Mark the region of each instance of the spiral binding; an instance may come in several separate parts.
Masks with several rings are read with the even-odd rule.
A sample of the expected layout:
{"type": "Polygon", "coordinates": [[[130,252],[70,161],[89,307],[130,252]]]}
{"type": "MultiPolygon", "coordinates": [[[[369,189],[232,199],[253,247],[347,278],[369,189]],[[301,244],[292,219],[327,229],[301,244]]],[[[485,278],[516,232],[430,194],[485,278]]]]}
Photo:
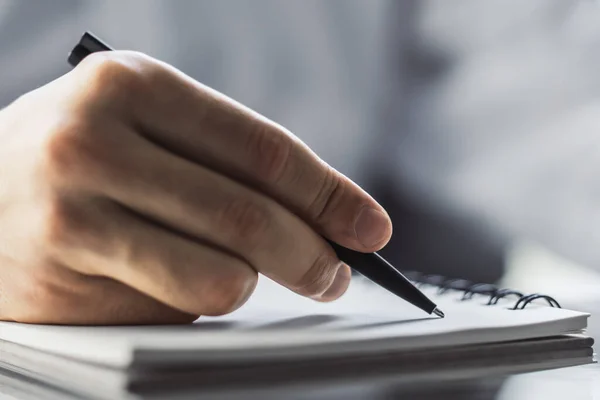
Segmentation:
{"type": "Polygon", "coordinates": [[[438,287],[438,293],[442,294],[450,290],[459,291],[463,292],[461,299],[464,301],[472,299],[474,295],[480,295],[489,296],[487,305],[496,305],[500,299],[516,296],[517,300],[512,310],[522,310],[534,301],[540,299],[545,300],[552,307],[561,308],[560,304],[550,296],[543,294],[536,293],[527,295],[519,291],[505,288],[500,288],[492,284],[480,283],[476,283],[463,279],[457,279],[449,278],[439,275],[431,275],[413,271],[403,272],[405,276],[418,286],[423,285],[430,285],[438,287]]]}

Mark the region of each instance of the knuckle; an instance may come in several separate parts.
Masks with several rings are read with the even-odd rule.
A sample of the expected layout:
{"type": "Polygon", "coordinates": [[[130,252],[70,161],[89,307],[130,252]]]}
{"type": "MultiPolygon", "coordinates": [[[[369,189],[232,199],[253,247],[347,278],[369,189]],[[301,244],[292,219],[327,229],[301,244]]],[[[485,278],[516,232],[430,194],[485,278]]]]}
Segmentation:
{"type": "Polygon", "coordinates": [[[81,244],[81,240],[86,232],[86,225],[82,218],[79,211],[75,207],[60,199],[50,200],[49,208],[44,215],[44,219],[40,225],[42,230],[41,241],[43,248],[53,256],[58,253],[81,244]]]}
{"type": "Polygon", "coordinates": [[[276,128],[269,124],[258,120],[250,130],[248,149],[250,159],[250,163],[255,173],[260,181],[268,183],[275,183],[281,179],[287,169],[293,145],[293,139],[276,128]]]}
{"type": "Polygon", "coordinates": [[[231,200],[222,208],[218,214],[218,220],[216,226],[223,231],[229,241],[235,246],[250,251],[259,243],[264,239],[271,225],[272,217],[266,206],[260,205],[257,201],[247,198],[239,197],[231,200]]]}
{"type": "Polygon", "coordinates": [[[108,180],[119,178],[123,173],[121,155],[117,149],[111,148],[109,135],[96,135],[94,131],[93,122],[85,118],[72,118],[67,120],[59,121],[50,129],[41,146],[41,173],[47,178],[49,182],[68,187],[81,186],[88,186],[92,184],[99,184],[108,180]]]}
{"type": "Polygon", "coordinates": [[[235,273],[230,274],[215,281],[208,290],[205,300],[207,302],[203,305],[204,311],[204,315],[216,316],[231,313],[243,305],[248,299],[256,286],[258,280],[257,273],[247,266],[242,266],[244,267],[235,273]]]}
{"type": "Polygon", "coordinates": [[[319,225],[325,225],[332,214],[332,211],[338,208],[339,204],[343,198],[345,186],[335,170],[329,166],[322,180],[318,191],[308,208],[308,216],[319,225]]]}
{"type": "Polygon", "coordinates": [[[132,53],[125,56],[109,52],[92,53],[84,59],[81,64],[80,71],[85,75],[86,94],[94,98],[107,98],[113,101],[124,100],[119,104],[127,104],[124,102],[130,100],[130,96],[137,93],[142,89],[144,81],[143,75],[147,69],[147,62],[143,56],[132,53]]]}
{"type": "Polygon", "coordinates": [[[83,120],[72,120],[68,121],[61,121],[52,128],[46,137],[41,149],[42,165],[44,173],[51,178],[71,181],[76,178],[79,174],[86,161],[91,159],[90,151],[94,148],[87,143],[86,132],[89,131],[89,125],[83,120]]]}
{"type": "Polygon", "coordinates": [[[304,296],[311,297],[319,296],[327,290],[331,284],[335,276],[337,263],[335,259],[328,254],[323,254],[317,257],[309,269],[305,272],[300,280],[294,287],[295,291],[304,296]]]}

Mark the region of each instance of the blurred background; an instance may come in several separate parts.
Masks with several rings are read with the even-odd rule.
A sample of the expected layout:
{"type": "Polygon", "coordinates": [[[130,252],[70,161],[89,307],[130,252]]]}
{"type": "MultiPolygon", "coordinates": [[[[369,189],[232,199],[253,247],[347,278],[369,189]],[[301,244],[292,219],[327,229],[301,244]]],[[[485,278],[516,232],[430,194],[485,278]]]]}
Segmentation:
{"type": "MultiPolygon", "coordinates": [[[[592,0],[186,0],[0,0],[0,107],[69,71],[65,56],[85,30],[91,30],[116,48],[139,50],[169,63],[201,82],[224,93],[287,127],[333,166],[358,182],[387,208],[394,222],[394,237],[383,252],[398,268],[409,269],[551,293],[565,306],[588,311],[600,310],[600,59],[600,3],[592,0]]],[[[584,374],[547,373],[538,380],[518,376],[483,389],[481,398],[564,398],[575,393],[589,399],[597,386],[596,369],[584,374]],[[560,387],[560,378],[571,383],[560,387]]],[[[445,398],[471,398],[472,386],[463,392],[445,398]]],[[[600,326],[592,317],[589,332],[600,332],[600,326]]]]}
{"type": "Polygon", "coordinates": [[[595,298],[600,252],[600,7],[596,1],[534,0],[302,0],[131,0],[109,1],[58,0],[0,0],[0,107],[68,71],[66,55],[84,30],[91,30],[116,48],[139,50],[176,66],[187,74],[279,122],[311,146],[326,161],[361,184],[387,208],[394,222],[394,237],[383,253],[398,267],[485,282],[499,282],[525,288],[556,289],[595,298]]]}

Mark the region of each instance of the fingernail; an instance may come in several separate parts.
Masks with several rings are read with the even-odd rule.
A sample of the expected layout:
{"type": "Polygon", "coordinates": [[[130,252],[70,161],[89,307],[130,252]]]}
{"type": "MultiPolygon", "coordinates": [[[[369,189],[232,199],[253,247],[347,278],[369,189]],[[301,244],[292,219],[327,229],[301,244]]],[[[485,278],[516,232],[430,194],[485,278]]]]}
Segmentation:
{"type": "Polygon", "coordinates": [[[355,233],[360,243],[367,248],[371,248],[387,239],[390,233],[388,233],[390,224],[389,218],[382,212],[367,206],[362,208],[355,222],[355,233]]]}
{"type": "Polygon", "coordinates": [[[347,290],[349,282],[351,279],[351,272],[350,268],[346,264],[342,264],[338,269],[335,277],[331,285],[320,297],[319,301],[331,301],[336,299],[343,295],[346,290],[347,290]]]}

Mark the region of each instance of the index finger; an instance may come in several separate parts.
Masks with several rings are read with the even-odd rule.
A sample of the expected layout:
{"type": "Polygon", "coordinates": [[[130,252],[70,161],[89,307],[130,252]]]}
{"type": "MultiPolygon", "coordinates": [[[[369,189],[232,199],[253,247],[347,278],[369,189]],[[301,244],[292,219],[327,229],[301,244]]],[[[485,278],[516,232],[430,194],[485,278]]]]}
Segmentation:
{"type": "Polygon", "coordinates": [[[323,161],[300,140],[285,128],[218,92],[203,85],[170,66],[137,53],[113,52],[109,57],[115,57],[138,72],[140,83],[136,101],[130,105],[134,121],[148,138],[174,153],[215,170],[269,195],[302,218],[319,233],[346,247],[365,252],[376,251],[385,245],[391,236],[391,222],[385,210],[370,196],[356,184],[323,161]]]}

